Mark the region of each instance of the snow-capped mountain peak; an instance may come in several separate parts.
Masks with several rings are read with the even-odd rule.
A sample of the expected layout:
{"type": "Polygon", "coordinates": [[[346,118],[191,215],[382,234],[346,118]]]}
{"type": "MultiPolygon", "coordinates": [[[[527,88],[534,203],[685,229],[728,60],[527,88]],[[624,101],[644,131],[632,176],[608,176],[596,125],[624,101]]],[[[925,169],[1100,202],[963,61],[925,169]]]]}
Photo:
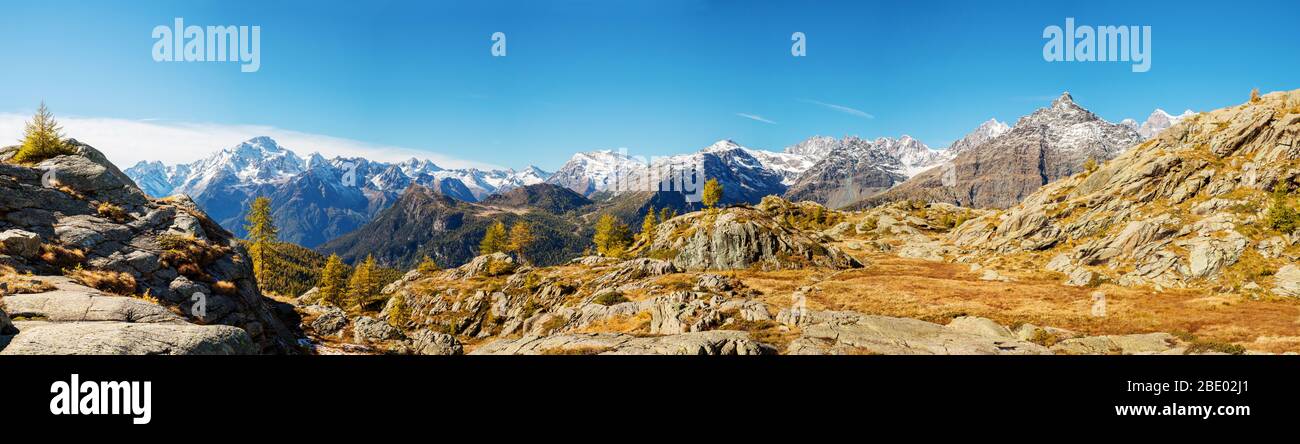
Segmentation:
{"type": "Polygon", "coordinates": [[[423,160],[412,157],[412,158],[397,164],[403,174],[409,177],[414,177],[424,173],[432,173],[442,171],[444,169],[428,160],[423,160]]]}
{"type": "Polygon", "coordinates": [[[953,142],[944,152],[945,157],[952,158],[961,152],[984,143],[1005,133],[1012,128],[1005,123],[991,118],[980,125],[973,131],[957,141],[953,142]]]}
{"type": "Polygon", "coordinates": [[[522,186],[531,185],[544,182],[551,174],[535,166],[531,165],[521,170],[517,171],[512,170],[512,181],[517,183],[522,186]]]}
{"type": "Polygon", "coordinates": [[[314,152],[307,156],[305,169],[310,170],[325,168],[331,168],[332,166],[329,161],[320,154],[316,152],[314,152]]]}
{"type": "Polygon", "coordinates": [[[827,136],[813,136],[797,144],[790,146],[785,149],[785,153],[800,155],[807,157],[814,160],[820,160],[840,145],[839,141],[833,137],[827,136]]]}
{"type": "Polygon", "coordinates": [[[646,168],[645,162],[629,155],[623,150],[604,149],[576,153],[558,170],[547,178],[546,182],[566,187],[580,194],[589,195],[598,191],[603,191],[615,185],[623,177],[627,177],[646,168]]]}
{"type": "MultiPolygon", "coordinates": [[[[182,193],[192,196],[202,194],[213,183],[237,183],[253,185],[282,182],[305,171],[306,163],[291,151],[279,145],[271,138],[264,136],[258,136],[237,145],[219,150],[208,157],[186,166],[184,179],[178,182],[175,188],[164,194],[182,193]]],[[[162,189],[153,191],[163,193],[162,189]]]]}
{"type": "Polygon", "coordinates": [[[988,134],[992,137],[995,137],[1009,130],[1010,126],[1005,123],[992,118],[982,123],[976,130],[976,132],[988,134]]]}
{"type": "Polygon", "coordinates": [[[279,179],[302,172],[305,167],[305,162],[294,153],[277,144],[273,139],[265,136],[258,136],[233,147],[222,150],[207,163],[206,167],[222,168],[233,170],[241,179],[266,181],[279,179]]]}
{"type": "Polygon", "coordinates": [[[1145,139],[1152,138],[1164,130],[1175,125],[1186,118],[1197,114],[1191,110],[1185,110],[1181,115],[1173,115],[1157,107],[1140,126],[1133,125],[1132,127],[1145,139]]]}
{"type": "Polygon", "coordinates": [[[701,150],[701,152],[719,152],[744,148],[730,139],[722,139],[701,150]]]}
{"type": "Polygon", "coordinates": [[[1052,107],[1055,108],[1060,107],[1077,106],[1074,102],[1071,94],[1067,91],[1065,91],[1057,98],[1052,102],[1052,107]]]}
{"type": "Polygon", "coordinates": [[[188,175],[189,167],[185,165],[180,165],[173,167],[169,167],[158,161],[152,162],[140,161],[135,165],[125,170],[126,174],[133,179],[140,188],[148,194],[161,197],[170,195],[179,184],[188,175]]]}

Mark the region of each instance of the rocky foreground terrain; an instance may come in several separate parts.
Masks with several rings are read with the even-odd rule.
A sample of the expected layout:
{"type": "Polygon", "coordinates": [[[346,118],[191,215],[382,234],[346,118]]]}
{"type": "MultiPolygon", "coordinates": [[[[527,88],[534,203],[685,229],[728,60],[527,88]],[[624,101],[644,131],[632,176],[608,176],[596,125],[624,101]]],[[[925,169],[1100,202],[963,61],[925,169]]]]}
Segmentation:
{"type": "MultiPolygon", "coordinates": [[[[689,214],[667,222],[633,248],[639,258],[584,257],[562,266],[538,268],[522,265],[506,254],[482,256],[459,268],[425,273],[414,271],[383,290],[389,304],[379,313],[359,314],[320,304],[310,292],[297,301],[306,316],[305,324],[325,353],[520,354],[1125,354],[1240,353],[1248,349],[1194,335],[1183,328],[1158,331],[1169,324],[1139,325],[1094,314],[1096,287],[1076,292],[1058,291],[1057,273],[1038,279],[948,259],[961,250],[945,240],[950,225],[985,213],[944,204],[897,204],[862,213],[835,213],[813,203],[791,203],[771,196],[758,206],[689,214]],[[1005,309],[1045,291],[1071,299],[1059,311],[1005,309]],[[939,312],[927,312],[929,301],[918,299],[932,293],[945,299],[939,312]],[[941,268],[936,272],[899,271],[899,265],[941,268]]],[[[1126,302],[1116,299],[1117,311],[1123,313],[1126,302]]],[[[1283,306],[1294,320],[1295,305],[1283,306]]]]}
{"type": "MultiPolygon", "coordinates": [[[[302,336],[293,307],[264,298],[258,290],[247,255],[235,239],[184,198],[150,199],[95,149],[70,139],[75,155],[62,155],[28,167],[0,161],[0,296],[0,334],[0,354],[170,354],[297,353],[302,336]]],[[[0,149],[0,160],[7,160],[17,148],[0,149]]]]}

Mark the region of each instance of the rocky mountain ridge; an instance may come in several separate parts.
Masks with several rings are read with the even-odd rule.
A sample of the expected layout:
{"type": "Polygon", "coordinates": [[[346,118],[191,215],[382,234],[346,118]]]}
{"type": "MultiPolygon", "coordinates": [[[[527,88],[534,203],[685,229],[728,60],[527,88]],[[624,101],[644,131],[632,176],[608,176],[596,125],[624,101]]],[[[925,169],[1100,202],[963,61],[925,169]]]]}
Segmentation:
{"type": "Polygon", "coordinates": [[[1019,119],[1011,129],[979,145],[961,150],[950,162],[917,175],[887,191],[854,204],[849,208],[862,208],[896,200],[916,199],[934,202],[945,202],[963,206],[1004,208],[1014,205],[1043,185],[1081,171],[1089,161],[1100,162],[1113,158],[1140,141],[1142,137],[1131,127],[1107,122],[1075,103],[1067,91],[1047,106],[1019,119]]]}

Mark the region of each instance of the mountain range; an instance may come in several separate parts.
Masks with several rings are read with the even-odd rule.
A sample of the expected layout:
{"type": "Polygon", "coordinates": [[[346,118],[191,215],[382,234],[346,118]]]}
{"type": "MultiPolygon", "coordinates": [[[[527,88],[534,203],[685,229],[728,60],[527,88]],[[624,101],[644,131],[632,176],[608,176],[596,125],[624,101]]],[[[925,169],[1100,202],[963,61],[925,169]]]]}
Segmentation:
{"type": "Polygon", "coordinates": [[[141,162],[125,171],[147,194],[158,197],[180,194],[188,195],[224,227],[242,237],[244,217],[251,201],[259,196],[271,197],[274,217],[281,227],[281,239],[312,248],[355,229],[395,202],[400,193],[413,184],[418,184],[463,201],[473,202],[502,191],[544,181],[550,174],[535,167],[513,170],[443,169],[430,161],[413,158],[399,163],[378,162],[358,157],[327,159],[314,152],[304,159],[270,138],[254,137],[233,147],[222,149],[194,163],[167,166],[159,162],[141,162]]]}
{"type": "Polygon", "coordinates": [[[186,194],[225,228],[242,237],[244,217],[251,201],[258,196],[271,197],[274,217],[281,229],[281,239],[314,249],[366,225],[398,201],[411,186],[465,203],[475,203],[526,185],[555,184],[614,211],[624,221],[635,226],[637,214],[651,207],[688,211],[700,205],[658,190],[661,173],[697,168],[723,185],[722,204],[753,204],[772,194],[795,200],[810,200],[832,207],[866,207],[893,200],[919,198],[977,206],[1011,206],[1041,185],[1078,171],[1089,157],[1101,162],[1189,116],[1190,111],[1176,117],[1158,109],[1141,125],[1130,119],[1115,125],[1078,106],[1067,92],[1047,107],[1020,119],[1013,127],[992,118],[944,149],[934,149],[909,136],[875,138],[814,136],[777,152],[747,147],[727,138],[691,153],[646,160],[619,150],[577,152],[553,174],[532,166],[519,170],[444,169],[429,160],[413,159],[391,164],[358,157],[325,158],[316,152],[302,157],[268,137],[256,137],[189,164],[165,165],[160,162],[140,162],[124,172],[151,196],[186,194]],[[955,172],[956,182],[944,185],[943,171],[955,172]]]}
{"type": "Polygon", "coordinates": [[[790,148],[786,152],[820,156],[815,164],[802,174],[788,190],[785,196],[792,200],[812,200],[831,207],[841,207],[886,190],[919,172],[939,164],[948,159],[948,150],[936,151],[907,135],[898,139],[882,138],[867,140],[852,136],[837,140],[827,137],[815,137],[790,148]]]}

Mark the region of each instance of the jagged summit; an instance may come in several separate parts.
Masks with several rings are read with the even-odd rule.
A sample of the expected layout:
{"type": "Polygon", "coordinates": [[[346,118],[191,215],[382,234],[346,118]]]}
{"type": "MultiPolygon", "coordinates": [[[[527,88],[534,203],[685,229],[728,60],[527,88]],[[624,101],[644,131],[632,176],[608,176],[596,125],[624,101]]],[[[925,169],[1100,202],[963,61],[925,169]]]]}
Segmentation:
{"type": "Polygon", "coordinates": [[[1052,102],[1052,106],[1054,107],[1070,105],[1074,104],[1074,100],[1072,95],[1068,91],[1064,91],[1061,95],[1052,102]]]}

